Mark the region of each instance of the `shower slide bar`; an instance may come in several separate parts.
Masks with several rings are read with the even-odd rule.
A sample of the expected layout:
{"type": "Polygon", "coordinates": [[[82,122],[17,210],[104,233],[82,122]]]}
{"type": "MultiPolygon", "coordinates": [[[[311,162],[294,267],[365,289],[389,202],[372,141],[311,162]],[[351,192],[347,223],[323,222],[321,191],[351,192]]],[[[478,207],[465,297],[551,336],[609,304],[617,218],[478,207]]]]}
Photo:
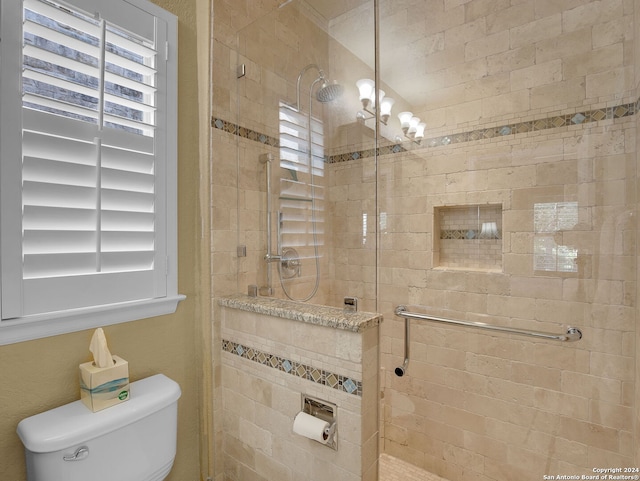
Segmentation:
{"type": "Polygon", "coordinates": [[[395,315],[405,319],[405,358],[402,366],[395,369],[395,374],[400,377],[404,375],[409,363],[409,344],[410,320],[414,319],[475,328],[526,336],[560,341],[565,342],[572,342],[580,340],[582,336],[580,329],[573,327],[568,327],[565,334],[559,334],[493,325],[480,322],[457,320],[436,317],[418,313],[408,312],[406,306],[400,305],[395,308],[395,315]]]}

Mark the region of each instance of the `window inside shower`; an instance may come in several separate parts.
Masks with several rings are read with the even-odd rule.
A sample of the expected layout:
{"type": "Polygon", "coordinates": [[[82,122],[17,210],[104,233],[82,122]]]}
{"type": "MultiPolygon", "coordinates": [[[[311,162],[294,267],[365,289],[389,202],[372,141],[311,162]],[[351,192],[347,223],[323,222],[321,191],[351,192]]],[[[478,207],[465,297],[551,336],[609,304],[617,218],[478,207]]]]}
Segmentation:
{"type": "Polygon", "coordinates": [[[324,203],[325,191],[324,136],[322,119],[312,117],[310,129],[308,123],[308,116],[282,101],[280,105],[279,160],[279,191],[277,201],[278,208],[276,216],[279,227],[279,236],[280,254],[299,261],[280,267],[279,275],[283,277],[282,281],[292,283],[306,283],[316,274],[315,266],[320,250],[324,245],[324,203]],[[307,150],[311,144],[311,156],[307,150]]]}

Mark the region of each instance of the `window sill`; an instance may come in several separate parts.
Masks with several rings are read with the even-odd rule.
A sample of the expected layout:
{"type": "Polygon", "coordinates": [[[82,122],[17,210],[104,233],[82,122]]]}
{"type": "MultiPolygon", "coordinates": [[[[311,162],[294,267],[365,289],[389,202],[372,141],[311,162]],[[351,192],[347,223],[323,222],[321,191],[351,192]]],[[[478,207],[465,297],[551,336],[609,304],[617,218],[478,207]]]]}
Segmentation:
{"type": "Polygon", "coordinates": [[[0,345],[5,345],[89,329],[174,313],[177,308],[178,303],[186,298],[183,294],[175,296],[79,309],[70,310],[53,313],[0,321],[0,345]]]}

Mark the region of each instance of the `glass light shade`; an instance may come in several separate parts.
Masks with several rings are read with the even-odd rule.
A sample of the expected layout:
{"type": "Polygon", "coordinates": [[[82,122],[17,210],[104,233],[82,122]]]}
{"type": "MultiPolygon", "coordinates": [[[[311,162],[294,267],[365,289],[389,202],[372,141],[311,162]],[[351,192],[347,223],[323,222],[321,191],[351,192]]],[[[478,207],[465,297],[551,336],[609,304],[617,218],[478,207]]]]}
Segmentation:
{"type": "Polygon", "coordinates": [[[412,117],[410,120],[408,133],[411,134],[415,134],[417,130],[418,124],[420,123],[420,119],[417,117],[412,117]]]}
{"type": "Polygon", "coordinates": [[[398,115],[399,121],[400,119],[401,128],[404,130],[408,129],[410,125],[410,121],[413,116],[413,113],[408,111],[404,111],[406,112],[400,112],[398,115]]]}
{"type": "Polygon", "coordinates": [[[380,115],[383,116],[390,116],[392,107],[395,102],[395,100],[391,98],[387,97],[385,97],[385,98],[381,100],[380,107],[380,115]]]}
{"type": "Polygon", "coordinates": [[[358,87],[359,91],[359,99],[362,101],[373,101],[375,96],[374,89],[375,85],[373,80],[369,79],[361,79],[356,82],[356,86],[358,87]]]}
{"type": "Polygon", "coordinates": [[[420,139],[424,138],[424,131],[427,123],[421,122],[416,126],[415,138],[420,139]]]}
{"type": "Polygon", "coordinates": [[[377,96],[374,89],[373,98],[371,99],[372,103],[372,107],[375,108],[381,102],[382,102],[386,95],[385,91],[380,89],[379,91],[378,89],[378,93],[377,96]]]}

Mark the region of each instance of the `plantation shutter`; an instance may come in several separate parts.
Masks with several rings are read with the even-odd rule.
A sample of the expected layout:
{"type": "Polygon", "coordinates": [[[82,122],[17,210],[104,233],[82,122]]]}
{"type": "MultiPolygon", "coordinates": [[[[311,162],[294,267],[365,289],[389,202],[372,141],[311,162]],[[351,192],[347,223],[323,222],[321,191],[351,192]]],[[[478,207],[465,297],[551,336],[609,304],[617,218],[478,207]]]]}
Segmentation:
{"type": "Polygon", "coordinates": [[[166,258],[165,149],[158,143],[167,127],[158,112],[166,111],[166,95],[157,95],[165,86],[162,81],[166,67],[166,25],[155,16],[127,2],[81,1],[85,11],[70,3],[43,0],[23,0],[22,80],[21,135],[21,213],[8,217],[19,224],[21,257],[18,270],[15,262],[3,264],[2,281],[4,294],[9,283],[15,295],[2,295],[2,319],[78,308],[166,296],[166,258]]]}
{"type": "Polygon", "coordinates": [[[280,165],[281,169],[280,184],[281,238],[282,247],[295,247],[302,259],[315,259],[313,232],[313,214],[315,214],[317,240],[319,246],[324,245],[324,208],[325,204],[324,169],[325,162],[323,125],[321,120],[311,117],[311,165],[313,177],[310,173],[308,115],[281,102],[279,115],[280,135],[280,165]],[[311,209],[315,204],[315,213],[311,209]]]}

